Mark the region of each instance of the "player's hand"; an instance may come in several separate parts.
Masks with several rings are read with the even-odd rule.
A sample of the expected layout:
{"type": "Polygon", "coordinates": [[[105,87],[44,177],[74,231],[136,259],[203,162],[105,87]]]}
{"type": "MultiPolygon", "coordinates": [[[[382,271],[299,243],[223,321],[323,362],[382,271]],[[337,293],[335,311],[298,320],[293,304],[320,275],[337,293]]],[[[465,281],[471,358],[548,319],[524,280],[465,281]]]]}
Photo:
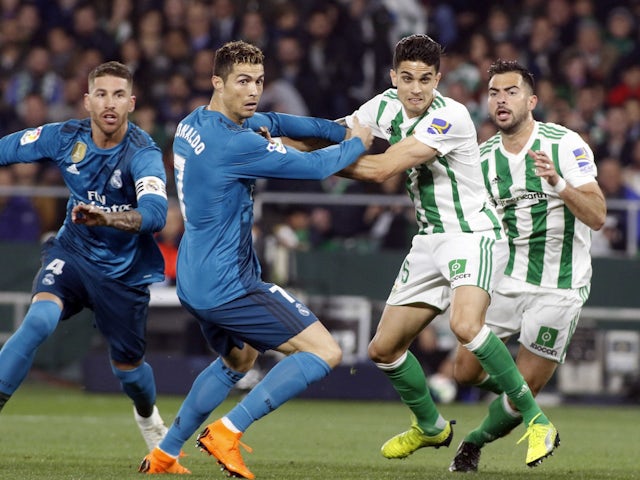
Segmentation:
{"type": "Polygon", "coordinates": [[[270,142],[268,143],[274,143],[274,142],[267,127],[265,126],[261,126],[258,131],[257,133],[262,136],[270,142]]]}
{"type": "Polygon", "coordinates": [[[560,178],[556,170],[553,162],[544,151],[534,151],[529,148],[528,153],[534,160],[535,174],[539,177],[544,178],[551,186],[555,186],[559,179],[560,178]]]}
{"type": "Polygon", "coordinates": [[[89,204],[78,204],[73,209],[71,214],[73,223],[92,227],[95,226],[106,226],[108,223],[107,213],[95,205],[89,204]]]}
{"type": "Polygon", "coordinates": [[[366,149],[370,148],[373,142],[373,135],[370,128],[365,125],[361,125],[357,117],[355,115],[353,118],[353,126],[351,130],[351,138],[356,137],[361,139],[366,149]]]}

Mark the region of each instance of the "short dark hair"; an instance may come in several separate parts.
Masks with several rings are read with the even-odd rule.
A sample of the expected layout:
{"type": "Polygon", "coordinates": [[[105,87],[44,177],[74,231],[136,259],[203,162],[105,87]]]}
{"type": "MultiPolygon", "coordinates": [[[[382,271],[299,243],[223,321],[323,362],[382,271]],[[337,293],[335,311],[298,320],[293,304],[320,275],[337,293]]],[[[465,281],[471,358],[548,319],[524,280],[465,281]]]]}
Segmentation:
{"type": "Polygon", "coordinates": [[[442,46],[427,35],[423,34],[414,34],[403,38],[396,44],[393,59],[393,68],[397,69],[400,63],[404,61],[418,61],[435,67],[436,72],[439,72],[440,64],[440,59],[443,51],[442,46]]]}
{"type": "Polygon", "coordinates": [[[100,77],[109,76],[125,79],[130,87],[133,85],[133,75],[127,66],[117,61],[110,61],[99,65],[90,72],[88,76],[89,89],[91,89],[96,78],[100,77]]]}
{"type": "Polygon", "coordinates": [[[225,82],[234,65],[239,64],[249,64],[260,65],[264,64],[264,55],[261,49],[253,45],[243,41],[232,41],[225,44],[215,52],[214,60],[213,75],[221,77],[225,82]]]}
{"type": "Polygon", "coordinates": [[[488,70],[489,80],[496,74],[501,74],[515,72],[521,75],[524,81],[530,88],[532,93],[535,92],[535,82],[533,74],[525,67],[516,61],[512,60],[505,60],[499,59],[493,62],[488,70]]]}

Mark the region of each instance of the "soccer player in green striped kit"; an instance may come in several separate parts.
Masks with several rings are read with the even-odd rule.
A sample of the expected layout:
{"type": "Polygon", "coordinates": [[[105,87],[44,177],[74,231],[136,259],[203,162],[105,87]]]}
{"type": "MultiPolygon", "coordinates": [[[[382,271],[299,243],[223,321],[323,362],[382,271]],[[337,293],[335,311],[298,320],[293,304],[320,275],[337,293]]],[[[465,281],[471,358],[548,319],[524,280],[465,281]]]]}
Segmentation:
{"type": "Polygon", "coordinates": [[[527,428],[524,438],[528,439],[527,464],[533,466],[552,453],[559,441],[557,430],[540,409],[504,343],[483,322],[494,286],[502,276],[508,257],[507,241],[494,207],[489,201],[484,185],[475,127],[465,106],[439,93],[441,46],[426,35],[417,34],[402,38],[395,47],[391,80],[394,87],[376,96],[343,120],[351,127],[356,117],[376,135],[392,144],[383,154],[362,156],[339,174],[356,179],[379,182],[404,171],[408,173],[407,190],[414,204],[418,229],[389,296],[375,335],[369,346],[369,356],[388,378],[414,416],[410,429],[393,437],[382,446],[381,452],[387,459],[404,458],[421,448],[449,446],[453,436],[452,422],[442,417],[430,395],[423,369],[409,348],[414,339],[438,315],[450,307],[450,326],[459,341],[491,376],[523,415],[527,428]]]}
{"type": "MultiPolygon", "coordinates": [[[[486,316],[486,323],[496,335],[504,340],[519,332],[519,349],[516,360],[517,366],[535,395],[544,387],[564,358],[583,305],[589,294],[591,275],[590,249],[591,229],[598,230],[603,226],[606,214],[605,199],[595,179],[596,171],[592,150],[578,134],[560,125],[535,121],[532,113],[537,103],[532,73],[516,62],[499,60],[489,68],[488,112],[499,131],[479,147],[486,186],[502,220],[509,240],[510,254],[504,277],[497,286],[486,316]]],[[[464,472],[477,471],[482,446],[507,434],[523,421],[520,413],[503,393],[503,389],[465,348],[459,348],[456,357],[455,374],[457,382],[474,385],[501,394],[490,404],[488,414],[479,427],[469,433],[460,444],[450,467],[451,471],[464,472]]]]}

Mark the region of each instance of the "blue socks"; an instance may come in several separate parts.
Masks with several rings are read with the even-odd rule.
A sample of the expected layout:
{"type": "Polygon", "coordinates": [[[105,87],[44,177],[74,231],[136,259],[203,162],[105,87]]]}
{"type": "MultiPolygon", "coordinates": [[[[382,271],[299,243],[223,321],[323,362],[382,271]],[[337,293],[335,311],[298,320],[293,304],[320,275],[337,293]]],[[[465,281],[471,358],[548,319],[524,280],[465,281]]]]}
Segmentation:
{"type": "Polygon", "coordinates": [[[152,415],[156,397],[156,390],[152,367],[148,363],[144,362],[140,366],[131,370],[121,370],[112,365],[112,371],[116,377],[120,380],[122,388],[126,395],[131,398],[139,415],[146,418],[152,415]]]}
{"type": "Polygon", "coordinates": [[[166,436],[159,445],[164,452],[175,457],[179,455],[183,445],[208,417],[212,411],[224,401],[232,388],[244,375],[230,369],[223,363],[222,359],[218,358],[199,374],[192,386],[166,436]]]}
{"type": "Polygon", "coordinates": [[[60,319],[61,309],[54,301],[37,301],[31,305],[21,325],[5,344],[0,352],[0,392],[8,396],[12,395],[26,377],[32,365],[37,349],[54,331],[60,319]]]}
{"type": "Polygon", "coordinates": [[[317,355],[306,352],[298,352],[281,360],[268,373],[247,395],[240,403],[230,411],[227,417],[239,431],[243,432],[254,422],[277,408],[306,389],[310,384],[327,376],[331,370],[330,366],[317,355]]]}

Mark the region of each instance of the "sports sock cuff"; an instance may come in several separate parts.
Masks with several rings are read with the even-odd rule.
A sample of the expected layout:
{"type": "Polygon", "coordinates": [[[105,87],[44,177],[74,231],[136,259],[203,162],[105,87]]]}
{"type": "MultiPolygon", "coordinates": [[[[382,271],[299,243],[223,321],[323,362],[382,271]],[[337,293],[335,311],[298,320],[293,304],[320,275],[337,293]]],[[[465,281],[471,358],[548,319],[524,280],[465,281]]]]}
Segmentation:
{"type": "Polygon", "coordinates": [[[384,371],[390,371],[394,370],[404,363],[406,360],[408,355],[408,351],[405,351],[401,356],[400,358],[393,362],[388,364],[380,363],[376,363],[376,366],[380,369],[384,371]]]}
{"type": "Polygon", "coordinates": [[[469,350],[469,351],[473,352],[479,349],[485,342],[490,335],[492,331],[485,325],[483,325],[477,335],[468,343],[463,346],[469,350]]]}
{"type": "Polygon", "coordinates": [[[513,409],[509,403],[508,398],[506,394],[502,394],[501,396],[502,406],[505,412],[509,415],[514,418],[521,418],[521,413],[518,411],[513,409]]]}

